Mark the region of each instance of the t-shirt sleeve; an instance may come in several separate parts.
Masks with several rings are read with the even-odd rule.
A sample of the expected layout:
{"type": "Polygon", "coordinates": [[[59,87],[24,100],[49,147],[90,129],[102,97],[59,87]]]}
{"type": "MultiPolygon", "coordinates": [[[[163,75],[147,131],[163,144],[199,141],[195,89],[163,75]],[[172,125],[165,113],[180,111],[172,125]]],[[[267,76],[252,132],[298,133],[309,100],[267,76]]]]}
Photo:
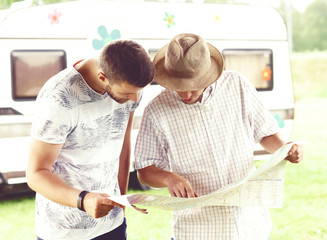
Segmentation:
{"type": "Polygon", "coordinates": [[[68,135],[71,131],[71,116],[67,109],[62,107],[54,101],[46,98],[42,98],[37,100],[34,118],[32,125],[31,134],[32,137],[45,142],[55,144],[61,144],[65,142],[68,135]]]}
{"type": "Polygon", "coordinates": [[[144,112],[140,128],[138,134],[136,142],[135,151],[135,169],[141,169],[153,165],[160,169],[168,169],[169,165],[167,153],[167,149],[168,149],[164,134],[159,130],[154,121],[149,113],[149,109],[147,107],[144,112]]]}
{"type": "Polygon", "coordinates": [[[269,136],[275,134],[280,130],[277,122],[269,111],[263,104],[263,103],[259,97],[258,93],[254,86],[246,79],[245,79],[244,83],[248,98],[247,97],[249,109],[249,119],[254,131],[254,139],[255,143],[259,143],[264,137],[269,136]]]}

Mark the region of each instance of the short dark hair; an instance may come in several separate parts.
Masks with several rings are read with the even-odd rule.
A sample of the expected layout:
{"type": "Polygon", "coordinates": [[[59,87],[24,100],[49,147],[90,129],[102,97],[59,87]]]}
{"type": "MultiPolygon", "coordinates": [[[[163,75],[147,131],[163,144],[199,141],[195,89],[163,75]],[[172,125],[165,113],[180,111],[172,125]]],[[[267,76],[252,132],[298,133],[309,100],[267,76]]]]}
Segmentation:
{"type": "Polygon", "coordinates": [[[144,87],[153,81],[154,73],[154,67],[152,62],[148,54],[142,46],[135,42],[130,40],[117,40],[106,45],[102,50],[99,57],[98,62],[99,67],[110,81],[114,83],[120,83],[126,81],[130,84],[136,87],[144,87]]]}

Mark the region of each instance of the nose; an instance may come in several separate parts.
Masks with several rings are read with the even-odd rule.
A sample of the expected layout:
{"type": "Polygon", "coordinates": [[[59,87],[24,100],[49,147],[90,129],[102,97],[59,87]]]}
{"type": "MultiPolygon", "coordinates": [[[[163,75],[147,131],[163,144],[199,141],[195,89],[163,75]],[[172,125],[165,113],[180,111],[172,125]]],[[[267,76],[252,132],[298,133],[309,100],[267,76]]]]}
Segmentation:
{"type": "Polygon", "coordinates": [[[128,97],[128,99],[132,100],[133,102],[137,102],[138,98],[138,94],[136,93],[134,94],[130,94],[128,97]]]}
{"type": "Polygon", "coordinates": [[[185,100],[190,99],[192,95],[192,92],[191,91],[188,91],[184,92],[180,92],[177,94],[185,100]]]}

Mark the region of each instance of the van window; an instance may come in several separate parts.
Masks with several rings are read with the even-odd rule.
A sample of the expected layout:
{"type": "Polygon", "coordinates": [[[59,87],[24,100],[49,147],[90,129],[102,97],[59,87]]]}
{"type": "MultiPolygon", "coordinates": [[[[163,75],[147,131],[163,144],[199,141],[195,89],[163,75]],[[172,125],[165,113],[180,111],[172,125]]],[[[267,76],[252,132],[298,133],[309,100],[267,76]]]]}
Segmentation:
{"type": "MultiPolygon", "coordinates": [[[[152,48],[154,49],[148,49],[148,53],[151,60],[152,62],[156,54],[159,50],[160,49],[156,49],[152,48]]],[[[154,81],[150,84],[152,85],[156,85],[158,84],[154,81]]]]}
{"type": "Polygon", "coordinates": [[[237,71],[241,73],[249,79],[258,91],[272,90],[273,86],[273,57],[271,49],[224,49],[222,52],[225,62],[225,70],[233,70],[237,71]]]}
{"type": "Polygon", "coordinates": [[[153,61],[154,58],[156,54],[159,50],[160,49],[156,49],[153,48],[149,49],[148,48],[148,53],[151,60],[153,61]]]}
{"type": "Polygon", "coordinates": [[[34,100],[37,96],[38,93],[44,84],[48,79],[67,67],[66,58],[66,54],[64,50],[13,50],[11,53],[11,62],[12,84],[12,96],[13,100],[34,100]]]}

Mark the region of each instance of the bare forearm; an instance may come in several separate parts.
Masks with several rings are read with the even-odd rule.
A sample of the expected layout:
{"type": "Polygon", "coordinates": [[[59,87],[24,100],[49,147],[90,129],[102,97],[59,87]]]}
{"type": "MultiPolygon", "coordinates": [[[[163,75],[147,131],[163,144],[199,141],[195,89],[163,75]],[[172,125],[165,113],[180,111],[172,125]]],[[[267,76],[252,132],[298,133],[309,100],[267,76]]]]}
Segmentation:
{"type": "Polygon", "coordinates": [[[159,169],[154,166],[151,166],[138,170],[138,177],[141,183],[152,187],[158,188],[167,187],[168,185],[167,183],[170,175],[173,173],[165,171],[159,169]]]}
{"type": "Polygon", "coordinates": [[[132,129],[134,112],[131,112],[125,134],[123,144],[122,150],[120,155],[119,166],[118,179],[120,190],[122,195],[126,194],[127,192],[129,177],[130,160],[131,150],[131,133],[132,129]]]}
{"type": "MultiPolygon", "coordinates": [[[[54,144],[46,143],[32,138],[30,152],[26,174],[27,178],[27,182],[30,188],[52,201],[69,207],[77,207],[77,199],[82,190],[90,190],[88,189],[76,189],[72,187],[51,171],[52,167],[60,152],[63,144],[54,144]]],[[[114,206],[122,207],[122,206],[108,199],[108,194],[103,193],[89,192],[83,197],[83,206],[85,211],[91,216],[97,218],[107,215],[109,211],[113,209],[114,206]]]]}
{"type": "Polygon", "coordinates": [[[120,166],[118,175],[118,179],[120,190],[122,195],[125,195],[127,192],[128,185],[129,179],[129,169],[130,161],[128,161],[123,164],[123,165],[120,166]]]}
{"type": "Polygon", "coordinates": [[[53,173],[51,171],[52,166],[61,150],[63,144],[51,144],[47,143],[34,139],[32,139],[30,148],[30,152],[26,174],[27,176],[27,182],[30,188],[39,193],[50,200],[63,205],[67,206],[76,207],[77,203],[77,198],[80,192],[80,190],[72,188],[68,185],[61,179],[53,173]]]}
{"type": "Polygon", "coordinates": [[[127,192],[128,185],[129,179],[130,159],[130,154],[131,150],[130,143],[130,139],[129,141],[125,139],[124,145],[120,155],[120,159],[118,177],[118,181],[120,189],[122,195],[125,195],[127,192]]]}
{"type": "Polygon", "coordinates": [[[77,200],[79,193],[82,191],[71,187],[66,184],[58,177],[52,173],[48,170],[44,169],[45,170],[39,170],[35,172],[27,172],[27,181],[30,188],[39,193],[48,199],[52,201],[66,206],[73,207],[77,207],[77,200]]]}
{"type": "Polygon", "coordinates": [[[118,176],[118,181],[120,189],[122,195],[125,195],[127,192],[128,185],[129,179],[130,159],[131,148],[130,143],[130,137],[126,136],[128,137],[125,137],[124,143],[121,154],[120,155],[119,169],[118,176]]]}
{"type": "Polygon", "coordinates": [[[194,191],[188,179],[183,178],[183,177],[176,173],[162,170],[159,169],[154,166],[150,166],[145,168],[138,171],[139,175],[140,182],[147,185],[158,188],[167,187],[169,192],[171,196],[178,197],[185,197],[183,198],[191,197],[195,197],[198,195],[194,191]]]}
{"type": "Polygon", "coordinates": [[[268,151],[269,153],[273,153],[279,149],[281,147],[286,144],[286,141],[285,141],[280,133],[276,133],[276,134],[269,136],[263,138],[260,142],[260,143],[264,149],[268,151]]]}

